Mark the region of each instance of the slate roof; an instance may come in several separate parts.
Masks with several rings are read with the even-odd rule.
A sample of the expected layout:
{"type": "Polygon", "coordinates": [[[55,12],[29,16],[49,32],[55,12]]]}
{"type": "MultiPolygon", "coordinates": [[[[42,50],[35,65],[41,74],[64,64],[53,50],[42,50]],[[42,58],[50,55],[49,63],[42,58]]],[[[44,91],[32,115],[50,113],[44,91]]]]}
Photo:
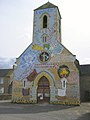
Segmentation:
{"type": "Polygon", "coordinates": [[[80,71],[81,75],[89,75],[90,77],[90,64],[86,65],[80,65],[80,71]]]}
{"type": "Polygon", "coordinates": [[[49,2],[48,2],[43,5],[35,9],[36,10],[42,9],[51,8],[57,7],[58,8],[57,6],[49,2]]]}
{"type": "Polygon", "coordinates": [[[12,71],[14,69],[0,69],[0,77],[6,77],[9,71],[12,71]]]}

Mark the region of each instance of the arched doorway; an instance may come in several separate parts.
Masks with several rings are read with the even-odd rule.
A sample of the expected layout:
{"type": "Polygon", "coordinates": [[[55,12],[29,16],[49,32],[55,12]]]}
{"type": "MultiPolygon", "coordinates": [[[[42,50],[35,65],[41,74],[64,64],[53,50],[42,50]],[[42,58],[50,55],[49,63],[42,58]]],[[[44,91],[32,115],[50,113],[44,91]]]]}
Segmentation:
{"type": "Polygon", "coordinates": [[[37,93],[37,99],[38,103],[42,103],[47,102],[49,103],[50,99],[50,84],[48,79],[44,76],[42,76],[39,80],[38,84],[37,93]]]}

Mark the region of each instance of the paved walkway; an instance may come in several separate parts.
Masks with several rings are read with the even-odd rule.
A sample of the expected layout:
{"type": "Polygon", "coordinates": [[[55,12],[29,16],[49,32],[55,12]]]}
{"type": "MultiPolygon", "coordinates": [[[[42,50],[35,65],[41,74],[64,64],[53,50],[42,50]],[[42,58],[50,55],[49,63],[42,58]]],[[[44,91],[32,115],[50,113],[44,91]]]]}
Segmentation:
{"type": "Polygon", "coordinates": [[[70,106],[58,105],[42,104],[14,104],[7,101],[1,101],[0,104],[0,120],[90,120],[90,103],[83,103],[79,106],[70,106]]]}

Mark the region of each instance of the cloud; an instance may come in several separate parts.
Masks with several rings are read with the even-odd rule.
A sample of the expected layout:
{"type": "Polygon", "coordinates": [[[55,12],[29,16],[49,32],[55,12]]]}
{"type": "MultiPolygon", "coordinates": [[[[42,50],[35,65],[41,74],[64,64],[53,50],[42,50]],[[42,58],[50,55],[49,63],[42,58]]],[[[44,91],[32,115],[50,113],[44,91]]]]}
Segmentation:
{"type": "Polygon", "coordinates": [[[14,58],[6,58],[0,57],[0,69],[8,69],[13,68],[13,66],[15,63],[16,59],[14,58]]]}

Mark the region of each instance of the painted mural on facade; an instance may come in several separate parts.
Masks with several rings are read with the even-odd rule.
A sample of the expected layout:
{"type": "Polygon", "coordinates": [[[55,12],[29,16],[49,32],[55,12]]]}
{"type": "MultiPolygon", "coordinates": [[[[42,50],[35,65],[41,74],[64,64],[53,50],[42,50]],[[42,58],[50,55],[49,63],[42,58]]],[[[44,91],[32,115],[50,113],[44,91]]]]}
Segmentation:
{"type": "Polygon", "coordinates": [[[59,28],[61,25],[61,17],[59,12],[58,7],[55,6],[48,2],[47,4],[46,2],[46,6],[52,5],[50,6],[53,6],[49,8],[47,7],[44,9],[36,9],[34,12],[34,21],[33,30],[34,28],[33,37],[33,41],[29,47],[25,50],[17,60],[16,62],[16,66],[14,70],[14,79],[12,100],[13,102],[22,103],[38,103],[38,99],[42,101],[43,100],[45,96],[49,98],[49,103],[54,104],[67,104],[78,105],[80,104],[79,85],[79,73],[78,69],[75,64],[75,60],[76,60],[75,56],[66,49],[61,43],[61,28],[59,28]],[[47,89],[46,93],[41,94],[40,91],[41,89],[39,85],[39,81],[42,78],[49,82],[46,83],[48,89],[47,89]],[[46,24],[43,23],[44,19],[44,16],[45,18],[46,24]]]}

